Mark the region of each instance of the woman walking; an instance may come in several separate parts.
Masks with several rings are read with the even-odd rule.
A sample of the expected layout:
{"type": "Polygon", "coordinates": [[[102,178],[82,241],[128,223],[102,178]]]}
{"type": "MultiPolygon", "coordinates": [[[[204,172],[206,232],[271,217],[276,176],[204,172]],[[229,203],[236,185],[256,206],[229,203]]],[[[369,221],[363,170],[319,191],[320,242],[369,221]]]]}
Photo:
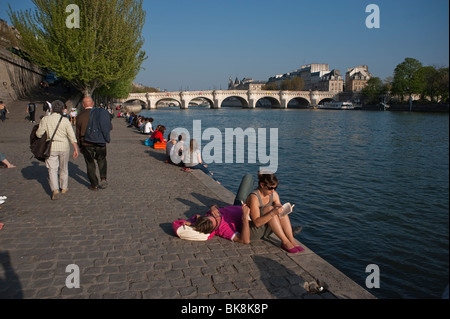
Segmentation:
{"type": "Polygon", "coordinates": [[[47,132],[47,139],[50,140],[56,130],[56,133],[51,148],[51,155],[46,161],[46,165],[49,175],[49,180],[52,193],[52,200],[56,200],[59,199],[60,189],[62,194],[66,194],[68,191],[68,165],[70,153],[70,147],[69,140],[74,148],[73,157],[75,160],[79,156],[77,142],[74,131],[68,119],[62,115],[65,108],[64,102],[58,100],[52,103],[53,110],[52,114],[43,118],[36,133],[37,138],[41,138],[47,132]]]}

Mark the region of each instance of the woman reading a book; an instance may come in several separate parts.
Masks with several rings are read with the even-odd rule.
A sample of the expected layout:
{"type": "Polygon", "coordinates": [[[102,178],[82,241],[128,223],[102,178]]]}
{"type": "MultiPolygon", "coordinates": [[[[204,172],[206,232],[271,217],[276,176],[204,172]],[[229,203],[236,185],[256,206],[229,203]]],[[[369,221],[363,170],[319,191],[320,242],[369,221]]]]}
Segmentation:
{"type": "Polygon", "coordinates": [[[250,207],[250,237],[251,241],[266,238],[273,232],[282,242],[281,248],[290,253],[298,253],[305,250],[294,240],[292,226],[288,215],[281,218],[283,210],[278,193],[276,191],[279,183],[276,174],[260,172],[258,175],[258,188],[250,194],[247,198],[246,204],[250,207]]]}

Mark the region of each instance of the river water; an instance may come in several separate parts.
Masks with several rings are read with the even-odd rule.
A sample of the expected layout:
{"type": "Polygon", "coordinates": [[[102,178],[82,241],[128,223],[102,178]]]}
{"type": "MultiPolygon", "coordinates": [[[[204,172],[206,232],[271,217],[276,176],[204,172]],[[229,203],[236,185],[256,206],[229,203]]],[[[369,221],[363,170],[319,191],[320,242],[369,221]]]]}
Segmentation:
{"type": "MultiPolygon", "coordinates": [[[[141,114],[155,118],[154,125],[161,124],[167,126],[167,132],[175,128],[185,128],[193,134],[195,121],[201,121],[203,131],[210,127],[219,129],[225,137],[225,128],[255,128],[266,129],[267,155],[270,155],[269,143],[270,129],[278,128],[278,165],[277,176],[280,181],[278,191],[282,201],[297,204],[291,217],[293,223],[303,225],[303,231],[297,238],[319,255],[359,284],[366,288],[366,279],[371,273],[365,271],[368,265],[378,265],[380,272],[380,288],[368,289],[379,298],[440,298],[449,281],[449,114],[432,114],[418,113],[289,109],[285,110],[263,108],[259,109],[224,108],[218,110],[197,108],[186,110],[173,109],[147,110],[141,114]]],[[[259,167],[265,167],[267,163],[250,163],[246,156],[244,163],[212,163],[208,166],[225,187],[235,193],[244,174],[252,173],[255,177],[259,167]]],[[[202,143],[203,147],[212,141],[206,138],[202,143]]]]}

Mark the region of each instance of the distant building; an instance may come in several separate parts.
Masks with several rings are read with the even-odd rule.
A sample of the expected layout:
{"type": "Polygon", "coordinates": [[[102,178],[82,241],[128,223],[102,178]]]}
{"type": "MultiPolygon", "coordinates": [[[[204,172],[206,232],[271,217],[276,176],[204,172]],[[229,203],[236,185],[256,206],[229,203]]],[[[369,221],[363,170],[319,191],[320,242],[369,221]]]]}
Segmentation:
{"type": "Polygon", "coordinates": [[[326,74],[321,77],[318,83],[318,91],[325,91],[334,92],[338,93],[343,91],[344,89],[344,81],[342,76],[341,75],[339,70],[332,70],[332,71],[326,74]]]}
{"type": "Polygon", "coordinates": [[[361,66],[357,66],[353,68],[349,68],[346,74],[345,85],[345,92],[361,92],[363,88],[367,85],[368,80],[372,78],[372,74],[370,74],[367,65],[363,65],[361,66]]]}
{"type": "Polygon", "coordinates": [[[251,78],[244,78],[243,80],[239,80],[237,77],[234,82],[230,77],[228,86],[228,90],[262,90],[263,86],[267,83],[266,82],[260,81],[256,81],[251,78]]]}
{"type": "Polygon", "coordinates": [[[319,90],[319,83],[322,77],[326,74],[330,72],[328,64],[322,64],[314,63],[302,67],[298,70],[292,74],[292,77],[299,76],[304,80],[304,90],[308,91],[309,90],[319,90]]]}
{"type": "Polygon", "coordinates": [[[344,81],[339,70],[329,70],[329,65],[325,64],[313,63],[314,64],[303,65],[300,69],[281,75],[276,75],[270,78],[269,79],[268,83],[276,83],[278,87],[281,87],[281,83],[285,80],[299,77],[303,79],[304,83],[304,90],[307,91],[312,90],[323,91],[342,92],[344,81]]]}

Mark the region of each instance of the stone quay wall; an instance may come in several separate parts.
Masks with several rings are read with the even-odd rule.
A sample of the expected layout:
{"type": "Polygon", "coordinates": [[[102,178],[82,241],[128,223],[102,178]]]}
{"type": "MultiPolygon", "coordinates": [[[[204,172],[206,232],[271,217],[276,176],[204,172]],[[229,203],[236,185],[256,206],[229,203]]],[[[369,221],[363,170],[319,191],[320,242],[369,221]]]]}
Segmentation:
{"type": "Polygon", "coordinates": [[[40,82],[46,74],[45,70],[13,54],[4,48],[0,48],[0,101],[8,102],[20,99],[26,96],[35,90],[38,86],[40,82]]]}

